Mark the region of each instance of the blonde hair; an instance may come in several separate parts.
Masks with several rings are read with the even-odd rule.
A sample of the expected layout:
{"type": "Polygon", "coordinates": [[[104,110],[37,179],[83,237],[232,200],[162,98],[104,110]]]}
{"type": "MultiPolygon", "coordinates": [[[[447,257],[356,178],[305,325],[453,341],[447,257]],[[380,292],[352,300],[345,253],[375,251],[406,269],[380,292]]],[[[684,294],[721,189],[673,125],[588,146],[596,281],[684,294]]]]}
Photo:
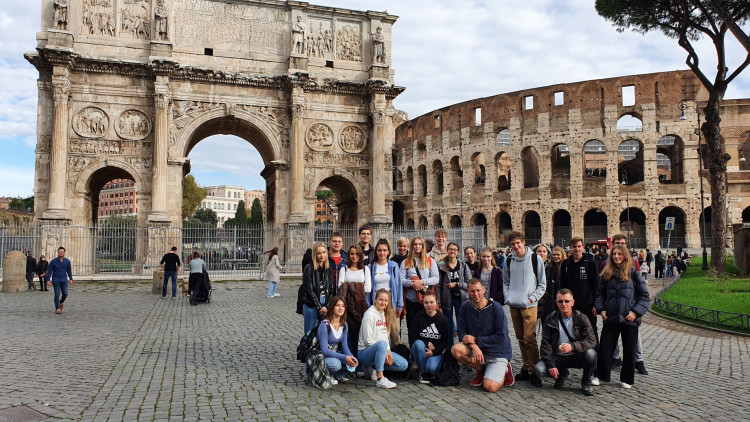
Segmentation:
{"type": "Polygon", "coordinates": [[[567,258],[567,254],[566,254],[564,249],[560,246],[555,246],[552,252],[552,253],[556,252],[560,252],[561,259],[559,263],[555,263],[552,259],[552,255],[551,253],[549,258],[551,263],[555,268],[557,272],[558,276],[558,280],[561,276],[561,268],[562,264],[567,258]]]}
{"type": "Polygon", "coordinates": [[[420,236],[415,236],[411,241],[409,251],[409,255],[407,259],[405,267],[408,268],[412,268],[416,267],[415,259],[419,260],[420,268],[425,269],[429,268],[428,260],[428,256],[426,250],[426,244],[424,239],[420,236]],[[421,253],[417,257],[414,251],[414,242],[419,239],[422,243],[422,249],[421,253]]]}
{"type": "Polygon", "coordinates": [[[326,245],[322,242],[316,242],[313,247],[313,253],[312,266],[313,270],[317,270],[322,267],[323,269],[328,270],[329,266],[328,254],[326,245]],[[322,247],[326,252],[326,256],[323,263],[319,264],[316,257],[317,250],[322,247]]]}
{"type": "Polygon", "coordinates": [[[490,263],[491,263],[491,267],[496,267],[496,264],[492,248],[488,247],[483,247],[480,252],[480,263],[481,261],[481,256],[482,254],[489,253],[491,258],[490,263]]]}
{"type": "Polygon", "coordinates": [[[406,244],[408,247],[410,242],[408,238],[401,236],[403,237],[399,237],[396,243],[397,246],[402,244],[406,244]]]}
{"type": "Polygon", "coordinates": [[[391,327],[392,323],[391,314],[391,295],[390,291],[382,288],[377,290],[375,296],[376,301],[381,294],[384,294],[388,296],[388,304],[384,310],[385,320],[386,318],[387,331],[390,332],[391,327]]]}
{"type": "Polygon", "coordinates": [[[602,279],[606,281],[614,277],[618,278],[622,281],[626,281],[630,278],[630,274],[632,265],[632,258],[629,254],[627,247],[620,245],[614,245],[612,251],[607,261],[605,268],[602,270],[601,275],[602,279]],[[613,259],[613,255],[615,251],[619,251],[623,257],[623,262],[619,264],[616,264],[613,259]]]}

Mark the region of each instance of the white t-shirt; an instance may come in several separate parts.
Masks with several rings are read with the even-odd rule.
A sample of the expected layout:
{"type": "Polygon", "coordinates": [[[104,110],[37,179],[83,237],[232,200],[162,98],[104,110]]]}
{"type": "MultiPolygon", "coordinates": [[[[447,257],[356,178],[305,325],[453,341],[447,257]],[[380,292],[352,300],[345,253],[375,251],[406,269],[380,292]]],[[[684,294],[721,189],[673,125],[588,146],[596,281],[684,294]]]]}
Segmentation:
{"type": "Polygon", "coordinates": [[[380,265],[376,263],[373,268],[374,272],[373,282],[374,282],[373,290],[377,292],[380,288],[390,291],[390,275],[388,269],[388,264],[384,265],[380,265]]]}
{"type": "Polygon", "coordinates": [[[368,266],[364,266],[362,270],[353,270],[346,267],[341,267],[339,275],[339,288],[343,282],[355,282],[364,283],[364,293],[370,293],[372,288],[372,282],[370,274],[370,270],[368,266]]]}

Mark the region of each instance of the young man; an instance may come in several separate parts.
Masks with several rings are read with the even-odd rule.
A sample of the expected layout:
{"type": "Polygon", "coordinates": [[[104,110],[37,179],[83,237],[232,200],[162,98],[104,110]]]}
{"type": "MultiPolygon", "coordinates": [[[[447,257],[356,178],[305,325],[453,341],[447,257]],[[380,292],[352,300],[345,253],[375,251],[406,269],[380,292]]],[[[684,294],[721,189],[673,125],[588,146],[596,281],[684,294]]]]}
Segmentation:
{"type": "Polygon", "coordinates": [[[369,225],[365,225],[359,228],[359,244],[363,251],[363,265],[367,266],[374,261],[375,252],[373,248],[370,243],[372,235],[371,229],[369,225]]]}
{"type": "Polygon", "coordinates": [[[470,382],[470,386],[477,387],[482,386],[486,392],[497,392],[501,387],[513,385],[514,379],[510,362],[512,354],[505,314],[502,305],[484,297],[485,289],[480,280],[475,278],[469,281],[468,288],[469,303],[462,307],[458,325],[458,334],[460,342],[452,347],[451,352],[456,360],[478,371],[475,379],[470,382]]]}
{"type": "Polygon", "coordinates": [[[68,286],[72,286],[73,283],[71,261],[64,257],[65,253],[65,248],[61,246],[58,249],[58,257],[50,262],[47,273],[52,275],[47,282],[47,286],[53,286],[55,294],[54,295],[54,301],[56,310],[55,313],[59,315],[62,311],[64,306],[63,304],[68,295],[68,286]]]}
{"type": "Polygon", "coordinates": [[[329,261],[329,269],[331,272],[331,276],[335,286],[338,286],[339,273],[341,268],[346,266],[346,264],[348,257],[347,253],[342,250],[343,244],[343,236],[338,232],[333,232],[329,241],[329,249],[328,253],[329,261]]]}
{"type": "Polygon", "coordinates": [[[569,289],[577,299],[574,309],[586,315],[596,335],[598,336],[596,325],[597,321],[596,316],[596,311],[594,307],[598,285],[601,281],[599,270],[594,261],[584,257],[583,250],[583,239],[579,237],[573,237],[569,243],[571,256],[562,262],[561,273],[560,287],[569,289]]]}
{"type": "Polygon", "coordinates": [[[557,311],[549,315],[544,322],[542,332],[542,340],[540,350],[540,360],[534,368],[536,374],[540,379],[543,375],[547,374],[556,380],[554,386],[556,388],[563,388],[569,373],[568,368],[583,368],[583,373],[581,381],[583,395],[590,396],[594,395],[591,380],[597,361],[597,339],[588,319],[584,314],[573,309],[575,303],[572,292],[568,289],[561,289],[556,296],[557,311]]]}
{"type": "Polygon", "coordinates": [[[448,252],[447,251],[446,243],[447,241],[447,231],[444,229],[438,229],[435,234],[435,244],[429,252],[429,256],[437,263],[439,263],[444,259],[448,252]]]}
{"type": "Polygon", "coordinates": [[[523,365],[521,372],[515,377],[519,380],[529,380],[535,387],[541,387],[541,379],[536,376],[533,371],[535,365],[539,359],[539,351],[536,336],[538,301],[543,297],[546,290],[546,278],[543,260],[538,258],[536,254],[525,245],[525,236],[519,232],[511,232],[509,236],[509,243],[512,253],[507,257],[503,270],[503,290],[506,303],[510,308],[511,317],[521,353],[523,365]]]}
{"type": "Polygon", "coordinates": [[[177,253],[177,247],[172,245],[170,252],[164,255],[160,263],[161,266],[164,271],[164,278],[163,283],[162,298],[166,298],[168,282],[171,277],[172,280],[172,300],[176,300],[176,294],[177,274],[180,268],[180,259],[177,253]]]}

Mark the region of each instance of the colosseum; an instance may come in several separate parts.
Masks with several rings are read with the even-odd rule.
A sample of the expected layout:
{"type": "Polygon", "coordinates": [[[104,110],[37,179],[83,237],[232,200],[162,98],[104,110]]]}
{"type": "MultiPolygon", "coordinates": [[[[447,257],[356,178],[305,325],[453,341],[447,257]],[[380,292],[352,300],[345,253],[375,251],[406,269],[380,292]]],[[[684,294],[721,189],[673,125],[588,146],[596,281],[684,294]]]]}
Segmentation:
{"type": "MultiPolygon", "coordinates": [[[[706,244],[710,243],[710,190],[705,169],[703,184],[705,210],[701,210],[701,164],[699,154],[701,113],[708,94],[691,71],[672,71],[554,85],[486,97],[444,107],[403,123],[396,130],[393,213],[395,224],[410,227],[455,227],[463,225],[485,226],[487,245],[504,246],[510,230],[524,231],[528,244],[545,243],[565,244],[573,236],[582,236],[586,242],[607,238],[618,232],[629,233],[632,247],[667,248],[676,246],[701,247],[701,211],[706,212],[706,244]],[[673,230],[666,230],[665,223],[674,219],[673,230]]],[[[724,101],[722,108],[722,134],[727,152],[732,157],[728,164],[728,213],[730,223],[750,222],[750,160],[750,103],[750,99],[724,101]]]]}

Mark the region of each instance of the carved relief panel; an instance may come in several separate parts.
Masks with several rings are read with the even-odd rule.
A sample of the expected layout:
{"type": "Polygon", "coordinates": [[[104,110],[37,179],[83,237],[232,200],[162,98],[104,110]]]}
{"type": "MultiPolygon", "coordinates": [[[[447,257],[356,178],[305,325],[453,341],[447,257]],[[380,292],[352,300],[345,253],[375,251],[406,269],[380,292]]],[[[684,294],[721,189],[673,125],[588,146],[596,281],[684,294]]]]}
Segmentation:
{"type": "Polygon", "coordinates": [[[336,37],[336,57],[340,60],[355,61],[362,62],[362,44],[361,27],[359,23],[342,22],[337,22],[336,37]]]}
{"type": "Polygon", "coordinates": [[[151,31],[151,0],[121,0],[120,5],[120,36],[131,38],[149,40],[151,31]]]}
{"type": "Polygon", "coordinates": [[[342,150],[349,153],[356,154],[362,152],[365,148],[367,144],[367,140],[364,132],[360,127],[351,125],[353,126],[348,126],[342,129],[339,136],[339,143],[342,150]]]}
{"type": "Polygon", "coordinates": [[[325,20],[310,18],[307,32],[305,34],[305,53],[309,57],[333,59],[333,37],[332,22],[329,20],[325,20]]]}
{"type": "Polygon", "coordinates": [[[115,126],[116,132],[121,138],[131,140],[141,140],[147,137],[151,132],[151,123],[146,114],[139,110],[131,109],[121,113],[115,126]]]}
{"type": "Polygon", "coordinates": [[[115,36],[115,24],[113,0],[82,0],[82,29],[84,34],[102,36],[115,36]]]}
{"type": "Polygon", "coordinates": [[[105,135],[109,127],[109,117],[103,110],[97,107],[85,107],[77,112],[73,118],[73,130],[79,135],[86,138],[100,138],[105,135]]]}
{"type": "Polygon", "coordinates": [[[333,133],[329,126],[321,123],[316,123],[308,128],[305,138],[307,144],[312,150],[317,151],[324,152],[329,150],[333,144],[333,133]]]}

